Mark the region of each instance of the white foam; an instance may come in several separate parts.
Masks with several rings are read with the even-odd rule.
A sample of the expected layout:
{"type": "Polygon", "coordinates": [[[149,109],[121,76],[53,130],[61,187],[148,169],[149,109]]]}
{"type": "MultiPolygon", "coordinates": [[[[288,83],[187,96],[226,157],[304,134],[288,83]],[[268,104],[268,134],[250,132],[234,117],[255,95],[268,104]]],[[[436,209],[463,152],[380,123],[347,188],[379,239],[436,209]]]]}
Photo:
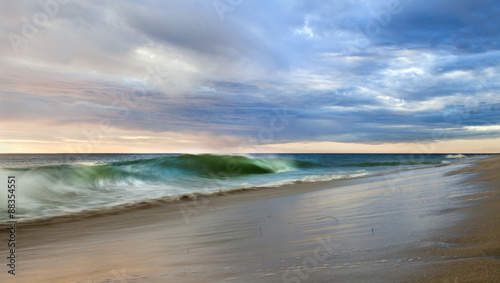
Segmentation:
{"type": "Polygon", "coordinates": [[[345,174],[322,175],[314,175],[308,176],[298,179],[284,180],[266,183],[255,187],[279,187],[287,185],[295,184],[300,183],[307,183],[322,182],[335,180],[340,179],[345,179],[358,177],[363,176],[369,174],[363,170],[359,170],[353,173],[345,174]]]}
{"type": "Polygon", "coordinates": [[[93,162],[85,162],[81,161],[83,162],[76,162],[71,164],[71,165],[80,166],[90,166],[105,165],[105,163],[97,164],[99,163],[93,162]]]}
{"type": "Polygon", "coordinates": [[[449,155],[445,156],[445,158],[450,159],[458,159],[467,158],[465,155],[461,154],[457,154],[455,155],[449,155]]]}

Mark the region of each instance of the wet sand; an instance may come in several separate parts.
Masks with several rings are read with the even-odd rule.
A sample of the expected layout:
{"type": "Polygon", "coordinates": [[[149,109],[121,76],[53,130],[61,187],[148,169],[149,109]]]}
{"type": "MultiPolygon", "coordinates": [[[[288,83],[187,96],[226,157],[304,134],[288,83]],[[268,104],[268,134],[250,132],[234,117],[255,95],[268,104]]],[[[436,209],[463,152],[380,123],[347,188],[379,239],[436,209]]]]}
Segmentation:
{"type": "MultiPolygon", "coordinates": [[[[0,282],[471,282],[500,282],[499,187],[500,157],[495,156],[470,165],[455,165],[427,168],[348,180],[310,184],[296,184],[281,188],[262,189],[171,203],[158,203],[126,208],[99,215],[92,214],[42,223],[18,224],[16,233],[18,242],[16,264],[16,276],[8,275],[6,266],[7,244],[0,251],[2,259],[0,282]]],[[[0,238],[1,243],[6,243],[8,235],[3,228],[0,238]]]]}
{"type": "Polygon", "coordinates": [[[415,278],[427,282],[500,282],[500,155],[476,163],[474,167],[465,168],[451,173],[450,175],[462,174],[467,176],[466,182],[477,188],[476,192],[461,198],[466,205],[452,213],[468,215],[465,219],[455,225],[437,233],[431,240],[439,244],[432,247],[417,249],[411,252],[421,254],[436,260],[424,267],[423,272],[415,278]]]}

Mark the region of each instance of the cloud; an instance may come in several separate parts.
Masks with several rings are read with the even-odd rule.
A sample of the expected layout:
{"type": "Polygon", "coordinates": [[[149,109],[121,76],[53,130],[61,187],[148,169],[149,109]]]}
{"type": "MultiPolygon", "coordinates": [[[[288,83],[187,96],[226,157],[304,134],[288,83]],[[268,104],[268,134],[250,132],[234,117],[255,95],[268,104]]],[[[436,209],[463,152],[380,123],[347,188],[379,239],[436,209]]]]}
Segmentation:
{"type": "MultiPolygon", "coordinates": [[[[260,145],[280,143],[333,142],[376,144],[454,139],[496,137],[499,133],[490,129],[500,123],[498,91],[500,80],[498,29],[500,6],[493,1],[411,1],[407,0],[369,1],[254,1],[230,2],[222,17],[211,1],[67,1],[45,0],[8,2],[2,3],[0,29],[0,103],[2,125],[27,125],[31,122],[39,127],[23,127],[33,132],[18,134],[17,140],[54,141],[64,127],[69,134],[63,140],[80,140],[83,129],[98,127],[102,121],[109,121],[111,127],[129,140],[153,143],[153,139],[139,139],[147,131],[162,136],[167,133],[185,134],[188,140],[195,142],[197,132],[201,139],[223,136],[233,142],[256,139],[260,145]],[[278,130],[272,126],[279,111],[286,112],[287,124],[278,130]],[[260,140],[264,132],[269,137],[260,140]]],[[[109,134],[105,139],[114,141],[115,135],[109,134]]]]}

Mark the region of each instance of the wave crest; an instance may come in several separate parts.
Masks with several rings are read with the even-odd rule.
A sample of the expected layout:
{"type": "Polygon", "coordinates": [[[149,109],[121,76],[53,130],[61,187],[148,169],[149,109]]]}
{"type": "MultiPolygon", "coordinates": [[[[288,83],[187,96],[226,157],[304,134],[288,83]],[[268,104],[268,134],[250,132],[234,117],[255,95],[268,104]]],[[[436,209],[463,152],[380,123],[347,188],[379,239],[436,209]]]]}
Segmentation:
{"type": "Polygon", "coordinates": [[[468,158],[465,155],[461,154],[458,154],[454,155],[446,155],[445,158],[448,159],[457,159],[468,158]]]}
{"type": "Polygon", "coordinates": [[[169,170],[178,170],[196,174],[204,177],[216,174],[224,176],[259,174],[279,173],[293,171],[300,168],[314,166],[313,164],[306,162],[294,160],[289,158],[273,157],[267,157],[257,158],[245,156],[223,155],[204,154],[200,155],[184,154],[183,155],[162,157],[150,159],[111,163],[112,166],[127,167],[127,166],[134,167],[169,170]]]}

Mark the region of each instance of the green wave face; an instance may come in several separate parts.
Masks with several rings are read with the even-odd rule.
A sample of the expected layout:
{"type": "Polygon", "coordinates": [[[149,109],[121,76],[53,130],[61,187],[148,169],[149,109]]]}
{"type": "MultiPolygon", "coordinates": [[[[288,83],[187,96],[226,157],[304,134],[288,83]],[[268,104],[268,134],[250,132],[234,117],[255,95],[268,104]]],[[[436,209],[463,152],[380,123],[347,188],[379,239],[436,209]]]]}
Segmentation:
{"type": "Polygon", "coordinates": [[[225,156],[210,155],[182,155],[172,160],[170,159],[165,160],[166,166],[174,165],[178,168],[188,171],[197,173],[201,175],[217,174],[230,176],[235,175],[264,174],[275,173],[277,168],[276,168],[287,164],[278,164],[278,161],[261,161],[259,165],[258,160],[254,160],[243,156],[231,156],[223,155],[225,156]]]}
{"type": "Polygon", "coordinates": [[[307,163],[287,158],[271,157],[254,158],[245,156],[215,155],[210,154],[198,155],[185,154],[177,156],[169,156],[150,159],[116,162],[98,165],[71,165],[49,166],[26,169],[12,169],[40,181],[40,183],[57,183],[69,186],[81,186],[93,188],[105,188],[109,185],[124,183],[144,182],[149,183],[169,183],[178,179],[205,178],[226,178],[246,175],[261,174],[269,174],[293,171],[302,166],[311,166],[307,163]]]}
{"type": "Polygon", "coordinates": [[[200,155],[182,154],[184,155],[163,157],[152,159],[113,163],[112,166],[126,166],[148,168],[156,170],[178,170],[204,177],[213,175],[228,176],[259,174],[266,174],[284,172],[296,170],[302,166],[307,166],[306,162],[301,162],[286,158],[271,157],[255,158],[244,156],[221,155],[205,154],[200,155]]]}

